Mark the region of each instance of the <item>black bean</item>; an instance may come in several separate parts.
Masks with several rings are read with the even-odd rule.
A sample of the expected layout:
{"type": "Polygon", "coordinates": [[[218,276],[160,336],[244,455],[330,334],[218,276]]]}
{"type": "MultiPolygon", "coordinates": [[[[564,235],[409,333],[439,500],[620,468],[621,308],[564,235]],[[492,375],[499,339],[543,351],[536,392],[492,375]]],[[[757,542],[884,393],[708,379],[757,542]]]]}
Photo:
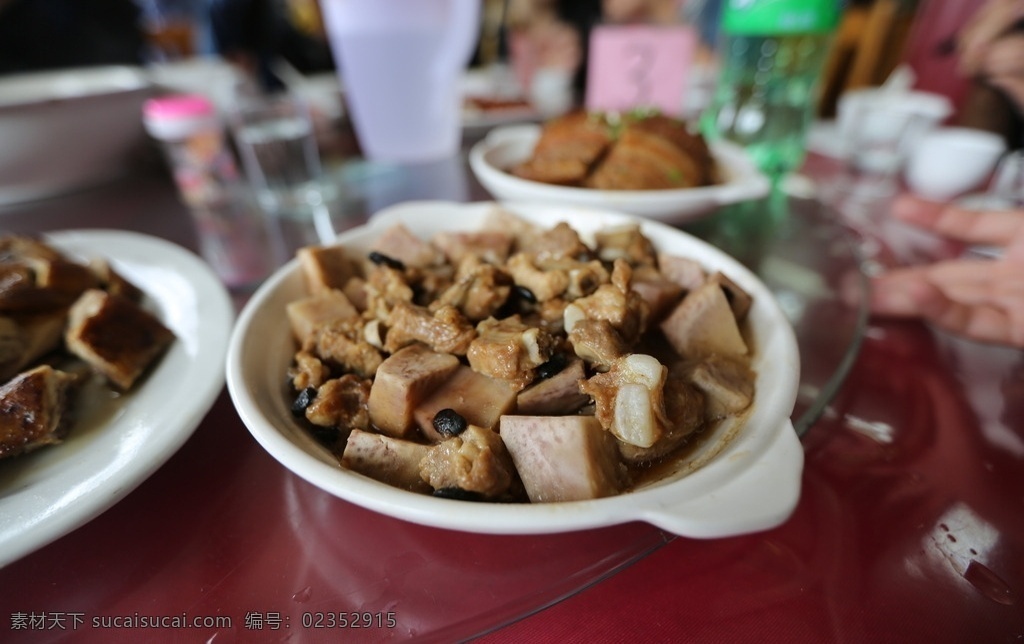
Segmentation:
{"type": "Polygon", "coordinates": [[[390,268],[397,270],[405,270],[405,264],[399,260],[395,259],[377,251],[371,251],[367,257],[376,265],[385,265],[390,268]]]}
{"type": "Polygon", "coordinates": [[[434,429],[440,434],[445,437],[449,437],[456,436],[464,432],[468,425],[466,419],[451,408],[446,408],[437,412],[432,422],[434,429]]]}
{"type": "Polygon", "coordinates": [[[291,407],[291,410],[294,415],[300,416],[304,416],[306,408],[313,402],[317,395],[317,389],[313,387],[308,387],[300,391],[293,403],[291,407]]]}
{"type": "Polygon", "coordinates": [[[529,289],[525,287],[520,285],[516,285],[515,289],[520,299],[532,304],[537,302],[537,299],[534,293],[529,289]]]}
{"type": "Polygon", "coordinates": [[[466,490],[456,487],[446,487],[437,489],[433,492],[433,496],[441,498],[476,502],[485,501],[486,499],[483,495],[477,492],[466,490]]]}
{"type": "Polygon", "coordinates": [[[537,367],[537,377],[542,380],[550,378],[559,373],[567,366],[568,360],[564,354],[556,353],[546,362],[537,367]]]}

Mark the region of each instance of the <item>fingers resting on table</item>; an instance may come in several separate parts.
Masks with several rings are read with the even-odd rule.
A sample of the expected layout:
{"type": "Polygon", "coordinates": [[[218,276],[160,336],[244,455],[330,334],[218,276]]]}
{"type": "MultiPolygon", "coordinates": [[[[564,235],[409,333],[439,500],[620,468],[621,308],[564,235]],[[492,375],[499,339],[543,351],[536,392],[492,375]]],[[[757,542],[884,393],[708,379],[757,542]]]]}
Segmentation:
{"type": "Polygon", "coordinates": [[[1024,245],[1024,210],[977,211],[942,203],[929,201],[910,195],[903,195],[895,201],[892,211],[893,216],[903,222],[934,232],[952,239],[974,244],[988,244],[1016,250],[1024,245]]]}
{"type": "Polygon", "coordinates": [[[959,32],[957,38],[957,49],[961,70],[967,77],[979,74],[992,45],[1002,37],[1014,30],[1018,21],[1024,18],[1024,9],[1018,0],[989,0],[971,18],[959,32]]]}
{"type": "Polygon", "coordinates": [[[884,316],[921,318],[945,330],[979,340],[1024,348],[1024,286],[1018,266],[1015,279],[1007,279],[1011,268],[1001,268],[1002,274],[993,273],[994,265],[1007,263],[979,260],[954,260],[934,265],[896,269],[874,279],[871,306],[873,313],[884,316]]]}
{"type": "Polygon", "coordinates": [[[871,308],[876,315],[923,318],[943,329],[979,340],[1024,348],[1024,211],[975,211],[904,196],[894,205],[893,215],[903,221],[964,242],[1004,247],[1003,257],[994,260],[972,259],[954,259],[926,265],[896,269],[874,278],[871,308]]]}

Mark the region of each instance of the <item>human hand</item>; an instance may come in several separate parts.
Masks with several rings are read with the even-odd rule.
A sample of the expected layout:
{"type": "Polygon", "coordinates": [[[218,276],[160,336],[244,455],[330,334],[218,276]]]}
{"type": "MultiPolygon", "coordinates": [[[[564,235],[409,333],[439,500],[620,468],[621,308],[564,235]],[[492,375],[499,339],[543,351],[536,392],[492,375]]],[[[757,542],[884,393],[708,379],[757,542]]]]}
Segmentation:
{"type": "Polygon", "coordinates": [[[965,75],[980,78],[1003,91],[1012,99],[1019,109],[1024,109],[1024,34],[1021,30],[1024,19],[1024,3],[1020,0],[989,0],[968,22],[958,35],[957,44],[960,71],[965,75]]]}
{"type": "Polygon", "coordinates": [[[893,216],[902,221],[963,242],[999,246],[1003,253],[997,260],[957,259],[892,270],[874,278],[870,306],[873,314],[890,317],[920,318],[948,331],[980,341],[1003,344],[1024,348],[1024,209],[1011,211],[974,211],[903,195],[893,206],[893,216]]]}

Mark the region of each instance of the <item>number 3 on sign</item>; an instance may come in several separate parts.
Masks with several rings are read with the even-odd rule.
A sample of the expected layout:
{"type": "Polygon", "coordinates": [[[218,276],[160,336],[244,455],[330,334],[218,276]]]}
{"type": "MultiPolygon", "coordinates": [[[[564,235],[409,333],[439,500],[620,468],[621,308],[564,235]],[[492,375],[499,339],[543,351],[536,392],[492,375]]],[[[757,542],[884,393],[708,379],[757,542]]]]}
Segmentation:
{"type": "Polygon", "coordinates": [[[684,94],[697,40],[692,27],[682,26],[602,26],[594,29],[591,35],[587,80],[586,108],[593,111],[625,111],[636,108],[656,108],[667,114],[679,115],[684,105],[684,94]]]}

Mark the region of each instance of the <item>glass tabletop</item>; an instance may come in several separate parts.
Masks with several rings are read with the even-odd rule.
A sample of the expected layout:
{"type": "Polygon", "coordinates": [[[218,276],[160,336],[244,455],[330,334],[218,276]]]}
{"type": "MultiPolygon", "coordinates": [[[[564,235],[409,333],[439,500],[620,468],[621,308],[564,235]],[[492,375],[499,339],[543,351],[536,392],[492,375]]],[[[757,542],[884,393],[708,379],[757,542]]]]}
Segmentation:
{"type": "Polygon", "coordinates": [[[794,328],[800,350],[801,376],[798,397],[792,418],[797,433],[803,436],[821,415],[838,390],[856,358],[868,323],[867,297],[868,285],[855,242],[848,230],[838,224],[830,211],[809,193],[798,195],[779,188],[763,200],[745,203],[723,209],[707,218],[682,227],[687,231],[717,246],[742,262],[762,279],[772,292],[794,328]]]}

